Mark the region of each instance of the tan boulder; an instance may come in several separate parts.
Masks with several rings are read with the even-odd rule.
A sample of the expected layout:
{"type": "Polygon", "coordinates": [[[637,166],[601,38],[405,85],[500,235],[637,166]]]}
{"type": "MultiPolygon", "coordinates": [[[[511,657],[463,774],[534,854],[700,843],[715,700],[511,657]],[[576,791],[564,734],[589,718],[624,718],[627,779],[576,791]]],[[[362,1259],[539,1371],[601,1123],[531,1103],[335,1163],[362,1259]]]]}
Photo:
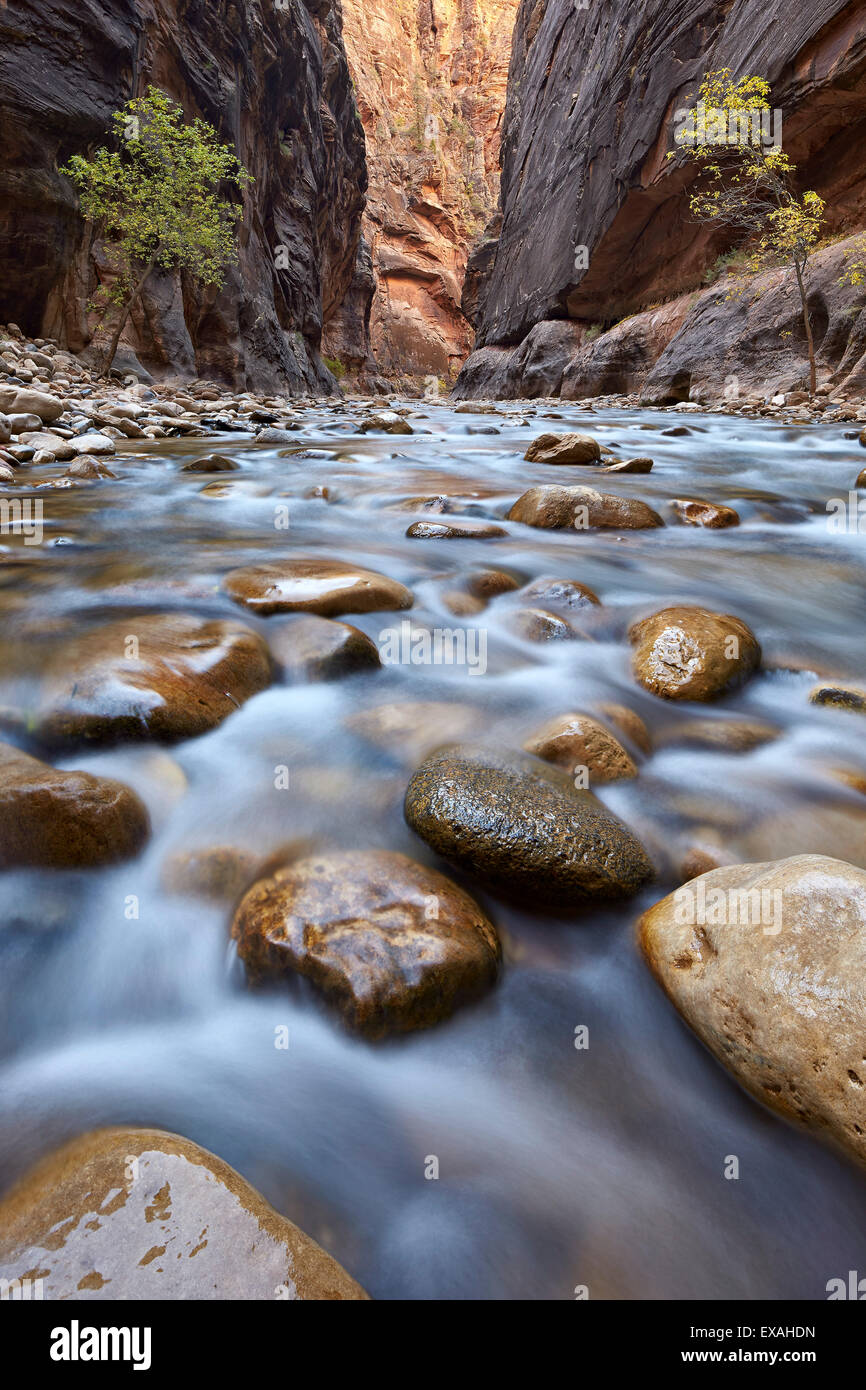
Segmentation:
{"type": "Polygon", "coordinates": [[[579,433],[570,433],[560,434],[548,432],[540,435],[529,444],[524,455],[525,461],[558,464],[593,464],[600,462],[601,452],[598,442],[591,436],[579,433]]]}
{"type": "Polygon", "coordinates": [[[628,635],[634,648],[633,671],[637,680],[652,693],[666,699],[709,700],[747,679],[759,667],[761,656],[759,644],[748,626],[738,618],[695,607],[681,606],[663,610],[633,624],[628,635]]]}
{"type": "Polygon", "coordinates": [[[113,1128],[82,1135],[44,1159],[0,1202],[0,1276],[5,1280],[41,1280],[41,1296],[48,1300],[275,1300],[365,1300],[368,1296],[337,1262],[298,1227],[274,1210],[237,1172],[213,1154],[182,1137],[155,1129],[113,1128]]]}
{"type": "Polygon", "coordinates": [[[565,487],[546,485],[527,490],[510,509],[507,519],[546,529],[644,529],[664,526],[663,520],[653,509],[638,499],[622,498],[583,486],[565,487]]]}
{"type": "Polygon", "coordinates": [[[866,871],[839,860],[817,855],[802,855],[778,861],[720,868],[693,880],[643,914],[639,929],[641,945],[654,974],[688,1024],[749,1091],[774,1110],[837,1141],[862,1161],[866,1161],[866,1045],[863,1022],[866,1011],[866,871]]]}
{"type": "Polygon", "coordinates": [[[740,525],[740,517],[734,508],[698,499],[674,499],[671,504],[679,519],[685,524],[713,529],[721,529],[740,525]]]}

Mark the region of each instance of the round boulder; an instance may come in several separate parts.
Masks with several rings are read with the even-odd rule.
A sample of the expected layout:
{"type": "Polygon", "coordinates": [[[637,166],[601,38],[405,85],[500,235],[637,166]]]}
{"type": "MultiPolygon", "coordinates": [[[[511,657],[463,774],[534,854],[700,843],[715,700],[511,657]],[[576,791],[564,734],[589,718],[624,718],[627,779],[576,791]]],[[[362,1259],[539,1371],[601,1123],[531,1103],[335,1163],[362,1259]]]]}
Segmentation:
{"type": "Polygon", "coordinates": [[[234,601],[264,616],[281,612],[312,612],[326,617],[381,610],[400,610],[412,607],[413,595],[403,585],[379,573],[338,561],[302,558],[238,568],[225,577],[223,587],[234,601]]]}
{"type": "Polygon", "coordinates": [[[0,867],[77,868],[105,864],[127,859],[139,851],[149,836],[149,818],[145,807],[134,791],[121,782],[79,771],[59,770],[6,744],[0,744],[0,867]]]}
{"type": "Polygon", "coordinates": [[[398,853],[372,850],[326,853],[298,859],[253,886],[241,900],[231,930],[241,956],[253,980],[293,973],[306,977],[337,1008],[347,1024],[370,1038],[430,1026],[491,986],[497,977],[501,953],[496,931],[472,897],[441,874],[398,853]]]}
{"type": "Polygon", "coordinates": [[[268,648],[258,635],[239,622],[201,619],[170,613],[128,617],[108,623],[62,646],[43,675],[39,704],[34,716],[34,732],[45,744],[60,745],[82,741],[98,743],[146,739],[174,740],[197,736],[220,723],[246,700],[268,686],[272,677],[268,648]]]}
{"type": "Polygon", "coordinates": [[[460,745],[440,750],[425,761],[410,779],[403,810],[408,824],[441,857],[476,877],[499,894],[561,910],[577,907],[588,898],[618,898],[633,895],[653,874],[653,867],[642,845],[624,824],[587,790],[578,789],[564,772],[527,753],[503,753],[460,745]]]}
{"type": "Polygon", "coordinates": [[[182,1137],[154,1129],[113,1128],[82,1135],[43,1160],[0,1202],[0,1276],[5,1280],[38,1280],[39,1296],[52,1300],[366,1300],[368,1295],[331,1256],[289,1220],[278,1213],[237,1172],[213,1154],[182,1137]]]}
{"type": "Polygon", "coordinates": [[[525,461],[555,464],[572,464],[581,465],[599,463],[601,456],[600,446],[594,438],[586,434],[576,433],[560,434],[549,432],[539,436],[529,444],[524,455],[525,461]]]}
{"type": "Polygon", "coordinates": [[[665,699],[710,700],[747,679],[760,665],[761,649],[752,631],[738,618],[695,607],[682,606],[669,608],[637,622],[629,629],[629,639],[634,648],[633,669],[636,679],[650,692],[665,699]]]}
{"type": "Polygon", "coordinates": [[[633,778],[637,775],[637,767],[624,747],[609,730],[596,720],[582,713],[574,713],[555,717],[547,722],[530,737],[524,745],[526,751],[560,767],[573,776],[578,768],[586,768],[591,782],[601,784],[633,778]]]}
{"type": "Polygon", "coordinates": [[[775,1110],[834,1139],[866,1162],[866,1048],[863,1025],[866,1008],[866,871],[837,859],[816,855],[801,855],[777,861],[722,867],[691,881],[644,913],[639,928],[642,949],[656,977],[683,1017],[705,1044],[753,1095],[775,1110]]]}

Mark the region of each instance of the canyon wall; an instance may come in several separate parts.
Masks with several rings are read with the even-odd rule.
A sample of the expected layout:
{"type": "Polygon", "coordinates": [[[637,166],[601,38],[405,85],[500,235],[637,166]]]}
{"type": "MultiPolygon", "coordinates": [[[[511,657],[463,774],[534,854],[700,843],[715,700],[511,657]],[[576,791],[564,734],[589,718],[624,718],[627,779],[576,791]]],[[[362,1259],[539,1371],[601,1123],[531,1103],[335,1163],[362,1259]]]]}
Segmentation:
{"type": "Polygon", "coordinates": [[[262,390],[331,390],[335,382],[318,357],[323,324],[352,293],[366,180],[364,144],[343,49],[339,0],[4,0],[0,10],[0,321],[15,321],[29,334],[55,337],[76,352],[87,346],[94,321],[86,307],[105,269],[104,254],[80,218],[72,185],[56,171],[71,155],[102,144],[113,112],[153,82],[180,102],[188,116],[201,115],[231,144],[256,181],[246,196],[238,259],[219,294],[171,276],[153,277],[125,335],[127,350],[155,375],[196,373],[218,377],[240,387],[262,390]]]}
{"type": "MultiPolygon", "coordinates": [[[[768,346],[773,328],[743,319],[743,302],[714,293],[714,339],[694,330],[693,314],[708,324],[706,272],[733,241],[727,233],[694,225],[687,211],[688,192],[697,172],[694,164],[665,157],[674,146],[674,113],[696,95],[704,72],[724,67],[769,79],[774,105],[783,112],[783,147],[797,166],[801,187],[816,189],[827,202],[826,235],[839,238],[866,224],[866,5],[838,0],[811,0],[807,6],[780,0],[649,0],[639,5],[622,0],[521,0],[514,35],[502,145],[501,215],[470,261],[465,292],[477,309],[476,349],[458,381],[458,394],[547,394],[552,382],[574,396],[640,390],[663,352],[680,366],[668,373],[667,398],[688,396],[696,346],[717,358],[715,370],[704,370],[701,389],[719,389],[737,365],[749,384],[768,373],[753,353],[768,346]],[[714,351],[738,322],[749,343],[739,356],[714,351]],[[636,319],[610,335],[601,331],[631,315],[636,319]],[[575,254],[585,247],[589,265],[575,254]]],[[[837,306],[830,257],[810,269],[809,296],[819,328],[825,375],[850,362],[844,320],[855,330],[864,297],[850,294],[846,306],[837,306]],[[835,315],[835,332],[823,342],[835,315]]],[[[805,341],[794,325],[785,358],[771,364],[780,379],[801,376],[805,341]]],[[[779,333],[796,318],[779,283],[779,333]]]]}
{"type": "Polygon", "coordinates": [[[498,193],[500,128],[517,0],[343,0],[345,44],[366,140],[369,190],[352,292],[326,329],[326,352],[349,370],[449,378],[462,362],[472,344],[472,327],[460,305],[467,256],[496,208],[498,193]]]}

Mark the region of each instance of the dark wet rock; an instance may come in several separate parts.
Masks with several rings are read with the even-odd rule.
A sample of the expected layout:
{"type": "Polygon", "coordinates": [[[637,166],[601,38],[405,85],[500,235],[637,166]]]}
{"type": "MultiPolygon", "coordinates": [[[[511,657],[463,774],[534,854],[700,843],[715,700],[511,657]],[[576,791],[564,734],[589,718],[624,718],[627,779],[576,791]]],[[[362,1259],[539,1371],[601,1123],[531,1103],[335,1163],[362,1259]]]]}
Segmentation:
{"type": "Polygon", "coordinates": [[[212,454],[198,458],[194,458],[183,464],[180,471],[187,473],[213,473],[235,471],[239,469],[239,464],[225,455],[217,454],[212,454]]]}
{"type": "Polygon", "coordinates": [[[629,639],[635,649],[632,663],[635,677],[650,692],[665,699],[708,700],[745,681],[760,666],[761,648],[749,627],[738,618],[695,607],[682,606],[669,608],[635,623],[629,630],[629,639]]]}
{"type": "Polygon", "coordinates": [[[363,1300],[368,1296],[337,1262],[294,1224],[274,1210],[232,1167],[186,1138],[153,1129],[114,1128],[81,1135],[42,1161],[0,1202],[0,1275],[4,1280],[41,1278],[44,1299],[58,1300],[363,1300]]]}
{"type": "Polygon", "coordinates": [[[649,457],[638,457],[632,459],[616,461],[607,465],[605,471],[609,473],[646,475],[651,472],[655,462],[649,457]]]}
{"type": "Polygon", "coordinates": [[[149,836],[148,812],[136,794],[123,783],[83,772],[58,770],[7,744],[0,744],[0,868],[33,866],[52,868],[90,867],[127,859],[138,852],[149,836]]]}
{"type": "Polygon", "coordinates": [[[640,942],[654,974],[688,1024],[716,1056],[756,1098],[785,1116],[837,1141],[861,1161],[866,1161],[866,1066],[864,1062],[863,1021],[866,1002],[866,872],[841,860],[817,855],[800,855],[773,862],[744,864],[715,870],[661,901],[641,917],[640,942]]]}
{"type": "Polygon", "coordinates": [[[204,620],[181,614],[167,613],[122,618],[85,633],[62,646],[44,671],[38,704],[33,717],[33,733],[48,745],[147,739],[173,740],[196,736],[216,726],[271,682],[269,650],[259,636],[241,623],[222,620],[204,620]]]}
{"type": "Polygon", "coordinates": [[[466,521],[443,522],[421,521],[412,524],[406,531],[407,537],[421,539],[490,539],[507,535],[505,529],[495,524],[482,522],[466,521]]]}
{"type": "Polygon", "coordinates": [[[313,680],[326,680],[376,668],[381,664],[378,649],[370,637],[355,626],[304,613],[294,616],[268,633],[271,653],[289,675],[313,680]]]}
{"type": "Polygon", "coordinates": [[[622,498],[586,487],[559,487],[552,484],[530,489],[521,496],[508,513],[508,519],[547,529],[575,528],[579,530],[596,528],[639,529],[664,526],[662,518],[648,505],[637,499],[622,498]]]}
{"type": "Polygon", "coordinates": [[[586,769],[589,775],[589,783],[598,785],[633,778],[637,775],[637,768],[632,758],[616,737],[598,721],[583,713],[572,713],[554,717],[537,730],[523,745],[526,751],[565,770],[572,778],[578,769],[586,769]]]}
{"type": "Polygon", "coordinates": [[[740,525],[740,518],[735,509],[698,499],[676,499],[670,502],[679,519],[685,524],[715,529],[720,529],[740,525]]]}
{"type": "Polygon", "coordinates": [[[441,874],[398,853],[374,850],[325,853],[297,860],[252,886],[238,907],[231,930],[240,955],[254,981],[293,973],[306,977],[337,1008],[348,1025],[372,1037],[430,1026],[490,987],[497,977],[501,951],[496,931],[472,897],[441,874]]]}
{"type": "Polygon", "coordinates": [[[262,615],[296,611],[312,612],[324,616],[384,610],[401,610],[412,606],[413,595],[401,584],[379,573],[338,561],[309,557],[244,567],[231,571],[224,580],[223,587],[233,600],[262,615]]]}
{"type": "Polygon", "coordinates": [[[855,489],[861,489],[866,488],[866,469],[863,469],[858,476],[855,483],[855,489]]]}
{"type": "Polygon", "coordinates": [[[634,894],[653,874],[653,866],[638,839],[587,790],[577,790],[567,774],[530,755],[516,752],[503,753],[467,746],[456,746],[439,751],[422,764],[409,782],[404,809],[407,823],[434,851],[498,893],[561,910],[578,907],[587,897],[617,898],[634,894]]]}
{"type": "Polygon", "coordinates": [[[866,713],[866,687],[844,682],[820,684],[810,692],[809,699],[812,704],[831,707],[857,713],[866,713]]]}
{"type": "Polygon", "coordinates": [[[524,457],[525,461],[555,464],[570,464],[581,465],[598,463],[602,455],[598,442],[592,436],[576,433],[559,434],[548,432],[539,436],[530,443],[525,452],[524,457]]]}

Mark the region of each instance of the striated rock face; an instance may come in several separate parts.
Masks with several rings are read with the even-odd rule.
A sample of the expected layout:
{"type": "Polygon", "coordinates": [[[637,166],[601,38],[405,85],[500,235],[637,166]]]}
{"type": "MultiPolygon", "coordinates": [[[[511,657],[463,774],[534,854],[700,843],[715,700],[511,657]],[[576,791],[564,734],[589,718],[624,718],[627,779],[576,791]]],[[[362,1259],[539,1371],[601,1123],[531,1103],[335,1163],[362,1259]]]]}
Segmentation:
{"type": "Polygon", "coordinates": [[[104,253],[81,221],[72,185],[55,171],[70,155],[102,144],[112,113],[153,81],[181,103],[188,115],[201,115],[215,126],[254,176],[240,233],[240,259],[218,296],[167,276],[152,278],[125,338],[151,373],[207,374],[253,390],[331,389],[334,381],[317,356],[322,327],[352,288],[366,178],[363,141],[342,45],[340,0],[254,0],[216,5],[207,0],[114,0],[72,8],[62,0],[10,0],[0,10],[0,318],[17,321],[27,333],[55,337],[76,352],[91,338],[86,306],[105,270],[104,253]]]}
{"type": "MultiPolygon", "coordinates": [[[[732,241],[723,230],[699,228],[688,218],[686,200],[696,166],[665,158],[674,145],[674,113],[697,91],[703,72],[720,67],[767,76],[783,119],[783,146],[797,166],[803,186],[816,189],[828,202],[828,232],[838,234],[861,227],[866,219],[866,104],[866,13],[844,0],[819,0],[805,8],[774,0],[700,0],[687,7],[659,0],[637,6],[618,0],[576,9],[571,0],[522,0],[516,23],[502,144],[501,227],[495,247],[479,248],[466,288],[478,308],[476,348],[461,377],[459,394],[582,395],[638,390],[662,353],[668,355],[663,393],[674,400],[689,397],[691,369],[705,355],[701,376],[724,383],[717,348],[710,354],[705,302],[702,347],[691,333],[687,349],[678,354],[676,336],[694,307],[688,295],[703,288],[705,272],[732,241]],[[625,323],[599,338],[597,329],[653,305],[651,321],[625,323]],[[589,265],[575,255],[577,247],[586,247],[589,265]]],[[[756,351],[765,348],[769,320],[774,351],[788,353],[779,376],[802,364],[804,343],[778,341],[793,315],[794,296],[786,283],[783,300],[757,310],[763,325],[743,323],[753,309],[719,298],[713,328],[728,348],[748,328],[740,363],[747,386],[756,351]]],[[[831,315],[820,308],[832,286],[832,268],[813,270],[810,284],[823,340],[831,315]]],[[[826,348],[827,364],[836,369],[856,332],[856,314],[826,348]]]]}
{"type": "Polygon", "coordinates": [[[472,344],[472,329],[460,305],[467,256],[495,209],[498,192],[499,141],[516,0],[343,0],[344,37],[366,140],[369,192],[353,289],[326,331],[326,352],[350,369],[377,370],[447,378],[458,368],[472,344]]]}

